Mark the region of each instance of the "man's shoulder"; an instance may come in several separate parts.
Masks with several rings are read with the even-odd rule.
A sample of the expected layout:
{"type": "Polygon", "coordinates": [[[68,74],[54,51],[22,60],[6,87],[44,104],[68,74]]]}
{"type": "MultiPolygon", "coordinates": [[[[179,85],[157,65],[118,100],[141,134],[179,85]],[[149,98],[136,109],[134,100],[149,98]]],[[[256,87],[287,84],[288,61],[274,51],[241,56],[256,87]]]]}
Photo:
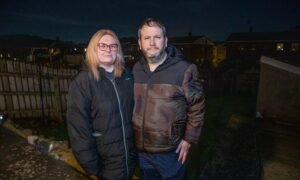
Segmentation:
{"type": "Polygon", "coordinates": [[[134,65],[133,68],[132,72],[133,70],[133,73],[138,70],[141,70],[143,67],[142,63],[143,65],[142,61],[144,61],[145,60],[140,59],[142,60],[137,61],[134,65]]]}
{"type": "Polygon", "coordinates": [[[183,70],[185,70],[189,68],[194,68],[192,69],[196,68],[197,70],[197,66],[195,64],[184,59],[180,61],[179,61],[175,64],[173,65],[175,66],[182,69],[183,70]]]}

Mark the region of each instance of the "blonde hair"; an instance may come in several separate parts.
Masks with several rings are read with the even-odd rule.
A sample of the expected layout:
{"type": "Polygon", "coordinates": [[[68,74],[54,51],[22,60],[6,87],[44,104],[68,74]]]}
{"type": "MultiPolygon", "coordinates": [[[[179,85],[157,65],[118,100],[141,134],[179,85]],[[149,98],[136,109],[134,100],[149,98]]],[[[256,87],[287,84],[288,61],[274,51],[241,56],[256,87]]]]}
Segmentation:
{"type": "Polygon", "coordinates": [[[108,29],[100,29],[93,35],[89,42],[86,52],[86,63],[88,66],[91,72],[93,77],[97,80],[101,79],[100,78],[98,70],[99,64],[97,53],[97,44],[101,38],[105,35],[109,35],[113,37],[115,40],[118,46],[118,49],[116,59],[114,63],[114,75],[115,77],[119,77],[122,75],[124,68],[124,58],[120,42],[117,36],[112,30],[108,29]]]}

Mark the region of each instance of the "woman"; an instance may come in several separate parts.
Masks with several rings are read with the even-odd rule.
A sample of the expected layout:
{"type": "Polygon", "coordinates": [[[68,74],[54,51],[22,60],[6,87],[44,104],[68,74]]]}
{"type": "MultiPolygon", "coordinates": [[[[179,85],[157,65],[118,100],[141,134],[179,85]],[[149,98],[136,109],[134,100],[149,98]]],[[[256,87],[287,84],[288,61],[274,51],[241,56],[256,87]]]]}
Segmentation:
{"type": "Polygon", "coordinates": [[[124,69],[124,60],[119,40],[115,33],[107,29],[102,29],[95,33],[88,44],[86,55],[86,63],[88,68],[80,72],[71,83],[69,89],[69,96],[67,110],[67,118],[68,130],[71,147],[76,158],[88,175],[97,176],[101,179],[131,179],[136,163],[136,153],[134,147],[132,126],[131,122],[133,106],[133,75],[124,69]]]}

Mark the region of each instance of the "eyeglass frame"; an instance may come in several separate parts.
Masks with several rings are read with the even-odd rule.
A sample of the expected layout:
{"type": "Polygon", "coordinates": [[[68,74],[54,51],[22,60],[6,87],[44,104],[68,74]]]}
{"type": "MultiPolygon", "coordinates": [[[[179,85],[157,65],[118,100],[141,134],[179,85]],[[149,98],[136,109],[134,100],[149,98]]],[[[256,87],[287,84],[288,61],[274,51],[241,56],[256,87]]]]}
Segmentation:
{"type": "Polygon", "coordinates": [[[117,46],[119,45],[115,43],[113,44],[98,43],[97,43],[96,47],[97,45],[97,50],[103,51],[107,51],[108,47],[109,49],[109,50],[114,52],[118,51],[119,46],[117,46]],[[115,49],[113,49],[114,47],[115,45],[115,49]]]}

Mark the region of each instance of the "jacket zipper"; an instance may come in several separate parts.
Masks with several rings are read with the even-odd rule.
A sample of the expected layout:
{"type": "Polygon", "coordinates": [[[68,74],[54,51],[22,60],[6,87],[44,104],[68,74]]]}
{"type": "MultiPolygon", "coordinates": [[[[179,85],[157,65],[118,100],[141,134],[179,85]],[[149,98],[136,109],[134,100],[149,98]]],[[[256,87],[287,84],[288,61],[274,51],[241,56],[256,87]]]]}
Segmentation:
{"type": "Polygon", "coordinates": [[[126,143],[127,145],[126,141],[126,137],[124,124],[124,120],[123,113],[121,108],[121,104],[117,88],[116,89],[115,79],[111,80],[112,83],[115,91],[116,93],[117,98],[118,102],[118,105],[120,113],[122,126],[123,136],[123,140],[125,151],[125,160],[126,166],[127,176],[129,175],[128,160],[128,153],[126,143]]]}
{"type": "Polygon", "coordinates": [[[145,150],[144,145],[144,133],[145,135],[144,129],[145,125],[144,124],[145,118],[147,107],[147,101],[149,92],[149,88],[152,74],[148,76],[147,85],[146,94],[144,106],[144,110],[142,124],[142,149],[145,150]]]}

